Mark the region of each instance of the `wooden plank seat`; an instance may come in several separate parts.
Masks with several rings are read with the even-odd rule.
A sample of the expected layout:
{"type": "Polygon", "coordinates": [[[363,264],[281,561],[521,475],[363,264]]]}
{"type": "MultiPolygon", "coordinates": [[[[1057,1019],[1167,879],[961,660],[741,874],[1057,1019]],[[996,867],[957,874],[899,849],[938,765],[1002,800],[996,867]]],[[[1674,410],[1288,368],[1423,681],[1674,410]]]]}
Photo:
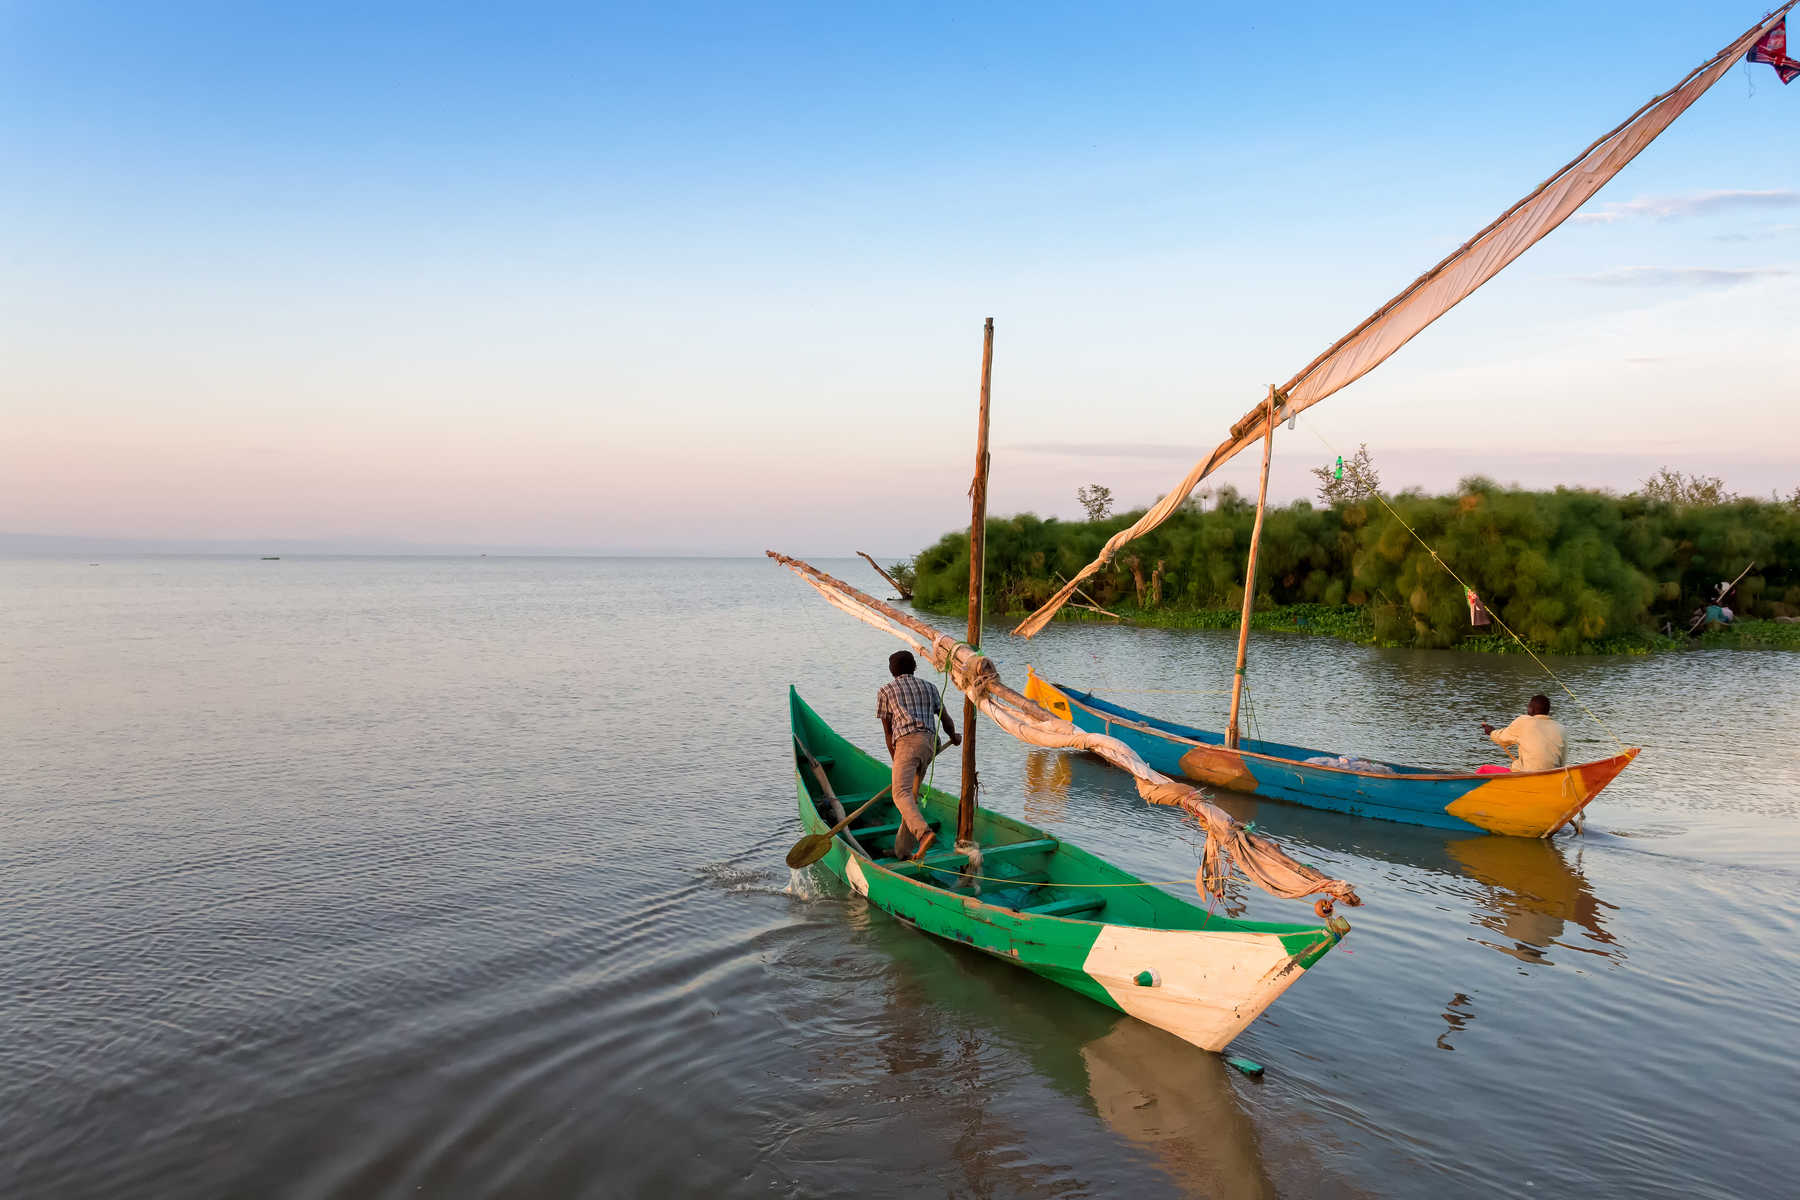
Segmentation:
{"type": "MultiPolygon", "coordinates": [[[[847,832],[859,841],[875,838],[891,837],[897,834],[903,824],[898,821],[886,824],[852,829],[847,832]]],[[[943,822],[939,821],[928,821],[928,826],[935,831],[941,831],[943,822]]]]}
{"type": "Polygon", "coordinates": [[[1017,909],[1022,914],[1045,916],[1068,917],[1099,911],[1105,906],[1106,901],[1099,896],[1084,895],[1055,900],[1017,909]]]}
{"type": "MultiPolygon", "coordinates": [[[[872,797],[876,793],[868,792],[859,794],[839,795],[836,799],[846,813],[853,811],[872,797]]],[[[826,796],[820,795],[813,800],[816,809],[823,815],[828,814],[832,800],[826,796]]]]}
{"type": "MultiPolygon", "coordinates": [[[[981,847],[982,864],[985,869],[997,863],[1033,854],[1054,852],[1060,844],[1058,838],[1046,837],[1019,842],[981,847]]],[[[912,863],[905,860],[896,860],[904,865],[916,868],[941,869],[966,861],[967,855],[952,848],[928,854],[922,863],[912,863]]]]}

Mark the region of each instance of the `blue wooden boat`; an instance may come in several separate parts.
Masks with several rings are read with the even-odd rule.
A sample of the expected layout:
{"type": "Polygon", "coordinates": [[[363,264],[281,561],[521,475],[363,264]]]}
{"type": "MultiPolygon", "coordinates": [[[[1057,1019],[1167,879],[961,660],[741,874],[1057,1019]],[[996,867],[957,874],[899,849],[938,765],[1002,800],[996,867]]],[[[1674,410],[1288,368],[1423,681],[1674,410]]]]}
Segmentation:
{"type": "Polygon", "coordinates": [[[1230,790],[1355,815],[1446,829],[1542,838],[1550,836],[1574,818],[1639,752],[1635,747],[1607,759],[1545,771],[1492,774],[1442,771],[1396,763],[1369,763],[1368,769],[1306,761],[1340,757],[1329,752],[1275,742],[1243,739],[1234,750],[1226,748],[1221,734],[1159,719],[1104,700],[1092,694],[1048,682],[1029,670],[1024,694],[1082,729],[1117,737],[1163,774],[1230,790]]]}

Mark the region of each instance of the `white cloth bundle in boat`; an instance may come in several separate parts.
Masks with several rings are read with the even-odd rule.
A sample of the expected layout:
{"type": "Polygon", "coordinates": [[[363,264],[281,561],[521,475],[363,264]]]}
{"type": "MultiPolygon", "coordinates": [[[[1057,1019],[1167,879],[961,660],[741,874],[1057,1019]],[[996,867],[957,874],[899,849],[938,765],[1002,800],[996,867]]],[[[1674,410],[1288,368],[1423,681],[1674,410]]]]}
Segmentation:
{"type": "Polygon", "coordinates": [[[1322,755],[1306,758],[1304,763],[1326,766],[1366,773],[1385,774],[1394,774],[1394,769],[1386,764],[1349,755],[1322,755]]]}
{"type": "Polygon", "coordinates": [[[768,556],[782,563],[839,609],[899,639],[941,671],[948,668],[952,680],[997,726],[1025,743],[1046,748],[1088,751],[1133,775],[1139,795],[1151,803],[1178,806],[1193,817],[1207,835],[1195,887],[1203,893],[1221,899],[1233,865],[1261,889],[1290,900],[1318,894],[1355,907],[1361,903],[1352,886],[1293,860],[1270,840],[1249,830],[1190,786],[1158,773],[1119,739],[1081,730],[1003,683],[991,660],[965,643],[937,631],[801,561],[768,550],[768,556]]]}

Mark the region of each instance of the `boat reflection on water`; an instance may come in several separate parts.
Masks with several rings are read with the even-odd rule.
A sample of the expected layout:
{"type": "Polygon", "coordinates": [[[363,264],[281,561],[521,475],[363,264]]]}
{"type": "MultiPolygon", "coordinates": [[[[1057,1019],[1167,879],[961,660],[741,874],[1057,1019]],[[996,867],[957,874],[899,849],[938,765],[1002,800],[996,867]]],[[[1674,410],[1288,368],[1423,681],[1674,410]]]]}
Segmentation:
{"type": "Polygon", "coordinates": [[[1161,1168],[1188,1191],[1203,1196],[1274,1196],[1276,1192],[1265,1170],[1255,1127],[1233,1092],[1229,1070],[1219,1056],[1202,1051],[1159,1030],[1129,1018],[1119,1018],[1110,1032],[1083,1045],[1080,1052],[1087,1072],[1088,1093],[1100,1118],[1116,1133],[1151,1152],[1161,1168]]]}
{"type": "Polygon", "coordinates": [[[1477,923],[1499,935],[1507,944],[1479,939],[1483,944],[1526,962],[1550,964],[1546,952],[1551,946],[1623,961],[1625,949],[1603,925],[1603,912],[1614,908],[1596,897],[1578,866],[1580,854],[1576,849],[1576,865],[1571,865],[1560,847],[1541,840],[1489,836],[1448,840],[1446,850],[1463,875],[1486,887],[1486,911],[1476,914],[1477,923]],[[1565,923],[1574,923],[1584,931],[1586,944],[1564,939],[1565,923]]]}
{"type": "Polygon", "coordinates": [[[1062,752],[1038,749],[1027,752],[1024,771],[1023,814],[1026,820],[1040,826],[1057,823],[1066,818],[1073,775],[1071,756],[1062,752]]]}
{"type": "Polygon", "coordinates": [[[1452,1052],[1455,1047],[1450,1043],[1451,1036],[1464,1030],[1475,1018],[1472,998],[1464,993],[1458,992],[1446,1003],[1442,1016],[1448,1027],[1437,1038],[1435,1044],[1438,1049],[1452,1052]]]}
{"type": "MultiPolygon", "coordinates": [[[[1257,1198],[1278,1194],[1266,1170],[1256,1127],[1234,1090],[1234,1076],[1219,1056],[1003,963],[883,921],[864,926],[882,939],[889,985],[884,1019],[870,1043],[891,1078],[929,1080],[930,1104],[914,1107],[921,1117],[928,1107],[958,1130],[954,1152],[966,1180],[1007,1191],[1016,1185],[1054,1191],[1044,1165],[1019,1163],[1017,1149],[1044,1134],[1042,1111],[996,1111],[996,1089],[983,1087],[985,1071],[1004,1072],[1012,1055],[1020,1056],[1054,1089],[1090,1109],[1111,1132],[1146,1152],[1146,1161],[1191,1194],[1257,1198]]],[[[1085,1165],[1082,1173],[1091,1185],[1110,1191],[1085,1165]]],[[[916,1096],[918,1083],[902,1084],[916,1096]]]]}
{"type": "MultiPolygon", "coordinates": [[[[1625,949],[1605,926],[1605,917],[1614,907],[1597,897],[1579,866],[1579,847],[1573,864],[1562,846],[1546,840],[1473,833],[1464,834],[1376,821],[1263,801],[1221,790],[1213,795],[1214,802],[1242,821],[1257,821],[1284,839],[1401,868],[1386,873],[1386,882],[1439,897],[1452,893],[1468,905],[1471,923],[1495,936],[1472,938],[1478,943],[1529,964],[1552,965],[1551,947],[1622,961],[1625,949]],[[1570,924],[1582,932],[1570,936],[1570,924]]],[[[1373,883],[1364,896],[1379,895],[1373,883]]]]}
{"type": "MultiPolygon", "coordinates": [[[[1378,897],[1383,884],[1440,897],[1451,894],[1468,906],[1471,923],[1491,936],[1477,935],[1471,940],[1530,965],[1553,965],[1552,948],[1622,961],[1626,951],[1604,924],[1613,906],[1598,898],[1580,868],[1580,838],[1563,840],[1573,844],[1574,863],[1564,844],[1537,839],[1446,831],[1367,819],[1256,798],[1219,789],[1207,789],[1213,801],[1243,823],[1253,822],[1299,847],[1362,858],[1376,865],[1381,877],[1368,883],[1364,897],[1378,897]]],[[[1027,757],[1024,796],[1026,811],[1042,823],[1064,816],[1074,791],[1098,804],[1141,803],[1117,790],[1118,773],[1098,761],[1049,751],[1034,751],[1027,757]]],[[[1358,873],[1346,865],[1346,878],[1358,873]]]]}

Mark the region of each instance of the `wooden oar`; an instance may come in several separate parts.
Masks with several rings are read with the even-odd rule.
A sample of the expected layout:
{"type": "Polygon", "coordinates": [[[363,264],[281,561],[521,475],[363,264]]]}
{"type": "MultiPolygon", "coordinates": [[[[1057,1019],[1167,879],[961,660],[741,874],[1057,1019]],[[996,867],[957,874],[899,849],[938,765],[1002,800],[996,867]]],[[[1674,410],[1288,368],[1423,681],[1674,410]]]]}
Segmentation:
{"type": "MultiPolygon", "coordinates": [[[[891,783],[825,832],[806,835],[795,844],[786,855],[786,862],[792,868],[797,869],[816,863],[829,852],[833,838],[870,807],[890,794],[892,787],[891,783]]],[[[825,795],[836,806],[838,802],[822,766],[797,736],[794,743],[807,758],[809,766],[815,771],[825,795]]],[[[940,742],[935,743],[932,760],[950,743],[940,742]]],[[[868,854],[852,836],[851,841],[859,851],[868,854]]]]}
{"type": "Polygon", "coordinates": [[[826,856],[836,835],[845,829],[860,815],[891,792],[891,783],[869,800],[850,813],[826,832],[806,835],[795,844],[786,855],[786,861],[789,868],[799,869],[817,862],[826,856]]]}
{"type": "Polygon", "coordinates": [[[831,809],[831,818],[834,822],[844,817],[844,811],[831,786],[828,775],[820,761],[815,757],[802,739],[796,733],[793,738],[795,746],[806,761],[831,809]]]}
{"type": "MultiPolygon", "coordinates": [[[[833,822],[845,820],[845,811],[833,789],[828,774],[823,765],[811,751],[802,738],[796,732],[793,736],[794,743],[813,774],[824,797],[828,800],[832,818],[833,822]]],[[[851,846],[858,852],[869,855],[853,835],[845,835],[851,846]]]]}

